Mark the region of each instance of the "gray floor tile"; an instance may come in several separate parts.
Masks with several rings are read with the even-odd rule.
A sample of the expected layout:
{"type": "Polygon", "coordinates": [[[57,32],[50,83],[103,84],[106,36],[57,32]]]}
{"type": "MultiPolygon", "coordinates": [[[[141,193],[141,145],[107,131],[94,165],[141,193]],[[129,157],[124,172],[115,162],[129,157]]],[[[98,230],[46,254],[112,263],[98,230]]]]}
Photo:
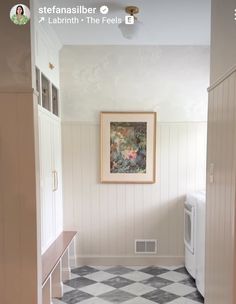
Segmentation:
{"type": "Polygon", "coordinates": [[[189,274],[186,269],[185,267],[181,267],[174,270],[174,271],[184,274],[190,275],[189,274]]]}
{"type": "Polygon", "coordinates": [[[188,278],[179,282],[180,283],[188,286],[195,287],[196,287],[195,280],[191,277],[188,278]]]}
{"type": "Polygon", "coordinates": [[[169,271],[169,270],[155,266],[149,266],[151,267],[147,267],[139,270],[139,271],[144,272],[148,274],[154,275],[157,276],[155,275],[160,275],[165,273],[169,271]]]}
{"type": "Polygon", "coordinates": [[[60,300],[65,303],[68,304],[77,304],[77,303],[87,299],[91,298],[92,296],[88,294],[78,290],[75,290],[68,292],[64,294],[62,298],[60,300]]]}
{"type": "Polygon", "coordinates": [[[120,288],[131,284],[135,282],[134,281],[118,276],[113,278],[112,278],[108,280],[101,282],[104,284],[111,286],[115,288],[120,288]]]}
{"type": "Polygon", "coordinates": [[[132,271],[134,271],[134,270],[127,267],[121,266],[114,266],[116,267],[112,267],[106,270],[106,272],[117,275],[122,275],[128,273],[132,271]]]}
{"type": "Polygon", "coordinates": [[[84,276],[98,271],[99,270],[89,266],[83,266],[81,267],[75,268],[71,270],[72,273],[82,276],[84,276]]]}
{"type": "Polygon", "coordinates": [[[99,297],[105,300],[115,304],[116,303],[122,303],[129,300],[133,298],[135,298],[135,296],[131,294],[121,290],[115,290],[104,294],[100,296],[99,297]]]}
{"type": "Polygon", "coordinates": [[[187,295],[187,296],[184,297],[195,301],[200,303],[204,303],[204,299],[198,291],[196,291],[192,293],[187,295]]]}
{"type": "Polygon", "coordinates": [[[164,304],[172,301],[178,298],[179,296],[163,291],[159,289],[156,290],[141,296],[149,300],[159,304],[164,304]]]}
{"type": "Polygon", "coordinates": [[[145,284],[153,287],[156,288],[160,289],[161,288],[167,286],[171,284],[173,284],[173,282],[162,278],[157,277],[153,277],[148,279],[140,282],[143,284],[145,284]]]}
{"type": "Polygon", "coordinates": [[[83,277],[80,277],[70,280],[64,282],[64,284],[73,288],[80,288],[93,284],[98,283],[94,281],[83,277]]]}

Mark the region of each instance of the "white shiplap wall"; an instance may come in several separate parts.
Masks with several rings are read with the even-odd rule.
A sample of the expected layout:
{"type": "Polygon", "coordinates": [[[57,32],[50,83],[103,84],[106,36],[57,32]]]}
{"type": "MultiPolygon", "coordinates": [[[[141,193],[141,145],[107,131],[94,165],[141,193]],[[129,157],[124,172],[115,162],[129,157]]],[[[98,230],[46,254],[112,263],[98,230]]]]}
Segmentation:
{"type": "MultiPolygon", "coordinates": [[[[95,124],[69,122],[62,125],[64,205],[64,229],[75,229],[79,231],[78,254],[80,262],[107,263],[121,262],[125,263],[130,258],[134,259],[134,239],[139,238],[150,238],[158,240],[158,257],[167,257],[159,262],[174,262],[173,257],[179,258],[177,262],[181,261],[184,255],[183,234],[183,203],[187,192],[201,189],[205,187],[206,132],[206,123],[202,122],[190,123],[159,123],[157,133],[157,183],[148,185],[140,184],[129,185],[105,184],[99,184],[99,126],[95,124]]],[[[145,263],[145,259],[135,260],[136,263],[145,263]]]]}

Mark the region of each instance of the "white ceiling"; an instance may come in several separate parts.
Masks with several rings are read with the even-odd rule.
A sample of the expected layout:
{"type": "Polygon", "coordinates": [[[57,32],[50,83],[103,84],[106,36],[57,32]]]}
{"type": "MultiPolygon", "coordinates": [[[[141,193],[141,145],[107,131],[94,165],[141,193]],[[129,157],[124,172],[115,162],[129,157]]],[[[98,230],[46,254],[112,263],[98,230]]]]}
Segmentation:
{"type": "Polygon", "coordinates": [[[94,7],[98,8],[105,4],[109,7],[110,11],[107,16],[112,17],[119,17],[124,18],[125,14],[124,9],[127,5],[137,5],[140,9],[139,19],[143,24],[142,29],[137,38],[130,40],[123,38],[117,25],[89,25],[85,23],[74,25],[69,24],[65,25],[52,25],[60,40],[65,45],[124,45],[128,44],[137,45],[209,45],[210,41],[210,0],[142,0],[115,0],[111,1],[105,0],[88,0],[84,1],[76,0],[37,0],[34,4],[48,7],[54,5],[61,7],[70,7],[80,5],[84,5],[87,7],[94,7]]]}

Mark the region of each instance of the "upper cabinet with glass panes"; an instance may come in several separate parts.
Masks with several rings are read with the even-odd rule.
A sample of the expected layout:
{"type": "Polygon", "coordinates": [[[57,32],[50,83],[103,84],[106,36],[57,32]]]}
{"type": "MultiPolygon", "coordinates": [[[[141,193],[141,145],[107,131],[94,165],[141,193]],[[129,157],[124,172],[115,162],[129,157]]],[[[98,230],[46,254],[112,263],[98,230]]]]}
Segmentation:
{"type": "Polygon", "coordinates": [[[36,75],[36,89],[39,95],[38,96],[38,104],[55,115],[59,117],[59,93],[58,89],[54,84],[50,82],[48,78],[36,67],[35,71],[36,75]]]}

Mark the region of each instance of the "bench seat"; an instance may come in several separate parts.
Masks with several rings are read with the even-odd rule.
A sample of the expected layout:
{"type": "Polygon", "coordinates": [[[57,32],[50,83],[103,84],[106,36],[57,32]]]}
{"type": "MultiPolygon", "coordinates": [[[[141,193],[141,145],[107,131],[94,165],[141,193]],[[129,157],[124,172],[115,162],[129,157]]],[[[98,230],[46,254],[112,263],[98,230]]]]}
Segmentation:
{"type": "Polygon", "coordinates": [[[42,286],[48,278],[55,267],[58,263],[61,258],[64,254],[66,250],[69,246],[76,234],[76,232],[74,231],[63,231],[59,236],[52,244],[42,256],[42,286]]]}
{"type": "Polygon", "coordinates": [[[53,297],[63,297],[63,281],[70,278],[70,267],[76,265],[74,264],[75,258],[75,237],[78,232],[72,231],[63,231],[42,256],[42,277],[43,299],[43,304],[51,304],[53,297]]]}

